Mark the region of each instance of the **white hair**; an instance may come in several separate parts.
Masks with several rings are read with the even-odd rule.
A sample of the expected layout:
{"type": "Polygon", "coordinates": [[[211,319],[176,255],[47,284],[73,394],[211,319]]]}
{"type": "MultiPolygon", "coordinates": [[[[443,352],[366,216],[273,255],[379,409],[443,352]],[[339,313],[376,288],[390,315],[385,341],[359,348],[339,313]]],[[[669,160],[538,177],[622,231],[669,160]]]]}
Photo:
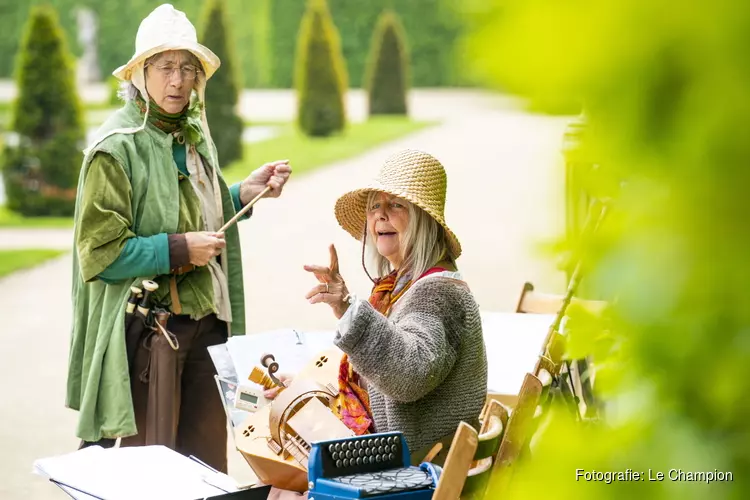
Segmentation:
{"type": "MultiPolygon", "coordinates": [[[[125,102],[134,100],[139,96],[139,91],[133,82],[128,80],[120,82],[119,87],[117,91],[117,95],[119,99],[125,102]]],[[[205,75],[201,62],[192,52],[185,50],[180,50],[183,56],[187,59],[189,63],[201,69],[196,78],[196,85],[201,82],[205,75]]],[[[148,58],[144,63],[145,66],[159,59],[163,56],[164,52],[160,52],[148,58]]]]}
{"type": "MultiPolygon", "coordinates": [[[[404,200],[409,213],[407,228],[401,237],[400,251],[403,259],[400,272],[410,273],[414,279],[420,276],[441,261],[455,262],[455,256],[451,253],[445,230],[436,220],[421,208],[409,202],[404,200]]],[[[365,249],[365,257],[378,276],[385,276],[394,270],[389,261],[378,252],[375,241],[376,235],[371,234],[369,226],[366,230],[365,249]]],[[[366,207],[370,207],[380,192],[372,192],[368,195],[366,207]]]]}

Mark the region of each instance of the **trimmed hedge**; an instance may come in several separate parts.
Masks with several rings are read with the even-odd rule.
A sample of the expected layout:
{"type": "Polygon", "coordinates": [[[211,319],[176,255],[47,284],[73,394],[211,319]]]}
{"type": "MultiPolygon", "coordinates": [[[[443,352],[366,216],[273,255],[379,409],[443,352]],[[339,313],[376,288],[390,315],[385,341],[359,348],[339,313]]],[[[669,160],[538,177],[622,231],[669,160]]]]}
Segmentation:
{"type": "MultiPolygon", "coordinates": [[[[352,87],[362,87],[372,34],[380,13],[391,4],[400,17],[407,33],[412,61],[411,69],[413,85],[418,87],[455,85],[469,83],[461,80],[463,73],[455,70],[453,49],[463,31],[461,17],[445,10],[445,0],[413,0],[397,2],[390,0],[329,0],[329,7],[340,33],[343,53],[347,61],[352,87]]],[[[247,88],[267,87],[291,88],[292,84],[297,35],[305,8],[305,0],[227,0],[228,20],[237,45],[238,79],[247,88]]],[[[75,55],[81,53],[77,43],[75,9],[79,5],[88,6],[97,13],[99,21],[99,41],[98,52],[102,74],[107,75],[130,58],[133,52],[136,32],[140,21],[164,0],[45,0],[61,13],[60,20],[75,55]]],[[[6,0],[0,3],[0,78],[11,77],[14,57],[18,49],[21,28],[26,21],[31,3],[43,0],[17,1],[6,0]]],[[[184,11],[201,31],[199,16],[203,6],[203,0],[170,0],[176,8],[184,11]]]]}
{"type": "MultiPolygon", "coordinates": [[[[461,80],[461,72],[457,70],[454,50],[463,31],[463,25],[460,17],[446,7],[444,0],[412,0],[400,2],[389,0],[329,0],[330,11],[341,36],[343,54],[346,60],[352,88],[363,86],[370,44],[380,14],[386,7],[392,7],[402,20],[409,42],[409,51],[411,55],[411,80],[414,87],[436,87],[471,83],[461,80]]],[[[299,25],[303,11],[303,0],[273,0],[270,21],[273,28],[274,67],[272,74],[272,85],[283,88],[290,86],[292,74],[289,69],[293,52],[291,37],[297,32],[291,28],[299,25]]]]}
{"type": "Polygon", "coordinates": [[[303,132],[310,136],[327,136],[343,129],[346,121],[344,94],[347,84],[346,66],[341,53],[339,36],[332,20],[325,0],[309,0],[307,9],[300,28],[295,75],[295,81],[298,97],[298,125],[303,132]]]}
{"type": "Polygon", "coordinates": [[[73,67],[64,36],[53,7],[34,7],[26,27],[18,60],[17,78],[18,96],[13,104],[11,130],[17,134],[17,144],[6,144],[3,156],[3,172],[8,207],[25,215],[72,215],[74,209],[76,186],[81,163],[85,137],[80,100],[75,89],[73,67]]]}
{"type": "MultiPolygon", "coordinates": [[[[60,12],[60,22],[64,30],[73,54],[79,55],[81,51],[77,41],[76,7],[81,6],[92,8],[97,13],[98,27],[98,55],[102,75],[108,75],[132,56],[138,27],[143,18],[165,1],[161,0],[130,0],[126,2],[119,0],[44,0],[60,12]]],[[[239,61],[237,78],[241,82],[246,75],[245,85],[252,87],[270,85],[270,53],[268,49],[270,36],[268,29],[269,5],[274,0],[227,0],[228,16],[237,47],[242,48],[237,53],[239,61]]],[[[20,1],[0,1],[0,78],[12,77],[14,57],[18,50],[22,27],[26,21],[33,3],[41,3],[42,0],[20,1]]],[[[183,10],[200,32],[202,28],[200,14],[203,9],[204,0],[170,0],[176,9],[183,10]]]]}
{"type": "Polygon", "coordinates": [[[242,157],[242,135],[244,124],[237,112],[238,94],[239,90],[235,72],[235,62],[231,32],[226,21],[226,0],[208,0],[203,17],[203,29],[200,36],[200,41],[217,55],[222,64],[206,85],[206,115],[218,153],[219,164],[224,168],[242,157]]]}
{"type": "Polygon", "coordinates": [[[373,38],[366,77],[368,98],[369,115],[390,114],[407,115],[408,69],[408,60],[405,36],[402,25],[396,14],[390,9],[383,12],[378,22],[373,38]]]}

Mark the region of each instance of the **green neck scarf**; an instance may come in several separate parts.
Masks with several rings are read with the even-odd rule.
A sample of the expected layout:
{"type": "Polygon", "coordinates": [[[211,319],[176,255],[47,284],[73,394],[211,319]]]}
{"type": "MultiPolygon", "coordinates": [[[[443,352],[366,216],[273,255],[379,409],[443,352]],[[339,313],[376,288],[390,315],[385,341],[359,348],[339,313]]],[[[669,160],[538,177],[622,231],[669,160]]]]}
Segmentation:
{"type": "MultiPolygon", "coordinates": [[[[202,136],[200,126],[193,121],[192,123],[187,119],[192,118],[200,121],[201,104],[197,101],[191,105],[186,105],[182,111],[174,114],[166,112],[151,99],[149,106],[149,112],[148,121],[157,128],[168,134],[176,134],[182,136],[188,144],[197,144],[200,140],[202,136]]],[[[136,98],[136,103],[143,115],[146,111],[146,103],[140,94],[136,98]]]]}

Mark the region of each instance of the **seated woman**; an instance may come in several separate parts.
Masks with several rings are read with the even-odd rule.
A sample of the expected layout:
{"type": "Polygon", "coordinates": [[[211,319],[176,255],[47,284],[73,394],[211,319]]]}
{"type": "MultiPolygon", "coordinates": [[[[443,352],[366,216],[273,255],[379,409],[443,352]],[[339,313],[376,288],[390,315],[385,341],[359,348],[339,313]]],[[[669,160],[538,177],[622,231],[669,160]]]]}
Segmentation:
{"type": "Polygon", "coordinates": [[[479,309],[466,283],[462,281],[455,263],[461,252],[460,242],[444,221],[447,178],[443,167],[437,159],[423,152],[407,150],[388,158],[373,186],[345,194],[336,202],[335,213],[341,226],[354,237],[363,241],[363,256],[368,249],[378,276],[368,301],[359,300],[350,294],[339,271],[335,248],[331,246],[331,266],[304,266],[321,282],[306,295],[311,303],[327,303],[340,321],[334,344],[344,352],[339,379],[339,399],[334,410],[345,424],[357,433],[401,431],[409,445],[414,463],[419,463],[436,443],[443,442],[443,450],[432,462],[442,463],[460,420],[478,427],[478,417],[487,396],[487,364],[479,309]]]}

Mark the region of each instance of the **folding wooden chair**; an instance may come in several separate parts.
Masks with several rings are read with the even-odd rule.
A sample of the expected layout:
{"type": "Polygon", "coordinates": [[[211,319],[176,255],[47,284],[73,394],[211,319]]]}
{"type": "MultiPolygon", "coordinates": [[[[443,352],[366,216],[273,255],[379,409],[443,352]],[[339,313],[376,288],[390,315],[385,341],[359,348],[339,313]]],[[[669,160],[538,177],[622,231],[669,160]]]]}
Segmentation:
{"type": "Polygon", "coordinates": [[[483,498],[489,481],[490,473],[508,422],[508,412],[499,402],[493,401],[490,405],[479,433],[472,427],[464,422],[460,423],[444,465],[443,472],[433,495],[433,500],[479,500],[483,498]]]}
{"type": "MultiPolygon", "coordinates": [[[[520,294],[516,309],[516,313],[541,314],[558,314],[563,306],[565,296],[561,294],[555,294],[543,293],[536,291],[532,283],[526,281],[520,294]]],[[[579,404],[580,415],[586,415],[588,411],[593,405],[592,389],[590,380],[591,372],[588,359],[581,359],[571,363],[569,367],[571,380],[576,393],[583,396],[579,404]]],[[[535,375],[541,368],[556,376],[559,374],[562,362],[562,358],[565,348],[565,343],[563,335],[555,334],[547,339],[547,356],[540,358],[539,362],[535,368],[535,375]]],[[[607,302],[596,300],[586,300],[573,297],[571,303],[580,305],[592,312],[600,312],[607,306],[607,302]]]]}
{"type": "MultiPolygon", "coordinates": [[[[564,295],[544,293],[536,291],[532,283],[526,282],[523,287],[516,308],[516,313],[539,314],[554,314],[558,313],[563,305],[564,295]]],[[[596,300],[586,300],[573,297],[571,303],[580,305],[593,312],[599,312],[605,308],[608,302],[596,300]]]]}

